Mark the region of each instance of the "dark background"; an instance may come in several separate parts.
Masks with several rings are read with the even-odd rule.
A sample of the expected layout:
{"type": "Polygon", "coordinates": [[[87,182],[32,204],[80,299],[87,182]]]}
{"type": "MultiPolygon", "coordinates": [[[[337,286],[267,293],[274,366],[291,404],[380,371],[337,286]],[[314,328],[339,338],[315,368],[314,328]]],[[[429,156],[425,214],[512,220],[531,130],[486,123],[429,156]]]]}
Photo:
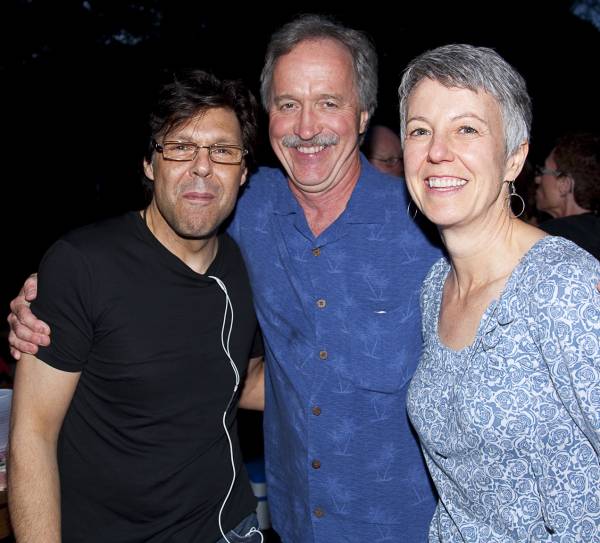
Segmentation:
{"type": "MultiPolygon", "coordinates": [[[[146,143],[145,118],[148,102],[158,81],[174,68],[196,67],[214,71],[218,76],[243,79],[257,94],[259,73],[270,34],[299,11],[285,6],[269,9],[259,2],[241,7],[228,2],[182,2],[177,0],[56,2],[31,0],[3,2],[0,23],[0,72],[3,124],[0,146],[0,230],[1,234],[0,331],[10,301],[28,274],[35,270],[46,248],[66,230],[118,212],[142,207],[141,158],[146,143]]],[[[380,97],[376,120],[397,128],[396,89],[405,63],[426,49],[454,41],[494,47],[526,77],[534,105],[532,154],[535,161],[542,160],[555,138],[568,129],[600,130],[599,95],[596,82],[600,64],[600,31],[590,22],[573,14],[573,2],[522,2],[453,3],[450,9],[446,3],[394,3],[392,15],[390,3],[369,2],[354,10],[301,4],[302,10],[333,14],[345,23],[370,33],[380,54],[380,97]]],[[[576,8],[600,19],[600,2],[591,0],[576,8]]],[[[263,127],[261,162],[274,164],[263,127]]]]}

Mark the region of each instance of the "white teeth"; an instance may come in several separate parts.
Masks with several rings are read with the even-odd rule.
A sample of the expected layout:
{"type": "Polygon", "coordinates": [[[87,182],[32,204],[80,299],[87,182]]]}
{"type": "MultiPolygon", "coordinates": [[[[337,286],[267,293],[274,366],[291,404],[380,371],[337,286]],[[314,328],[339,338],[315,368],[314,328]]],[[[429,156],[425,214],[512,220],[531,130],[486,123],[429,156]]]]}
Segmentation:
{"type": "Polygon", "coordinates": [[[317,153],[321,151],[325,148],[324,144],[323,146],[319,146],[307,147],[299,146],[295,148],[300,152],[304,154],[313,154],[317,153]]]}
{"type": "Polygon", "coordinates": [[[465,185],[468,182],[464,179],[457,178],[451,177],[428,177],[427,181],[430,188],[444,188],[457,187],[465,185]]]}

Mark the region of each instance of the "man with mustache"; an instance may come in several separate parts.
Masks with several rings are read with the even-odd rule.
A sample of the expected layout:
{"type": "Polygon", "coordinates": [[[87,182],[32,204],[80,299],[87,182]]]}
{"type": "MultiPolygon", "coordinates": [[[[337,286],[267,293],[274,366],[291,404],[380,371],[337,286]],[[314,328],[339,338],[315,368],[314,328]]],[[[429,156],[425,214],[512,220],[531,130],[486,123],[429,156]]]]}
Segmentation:
{"type": "MultiPolygon", "coordinates": [[[[377,57],[371,41],[362,33],[320,16],[304,15],[285,25],[271,37],[261,78],[262,102],[268,113],[270,142],[284,169],[262,169],[253,175],[237,206],[229,232],[241,247],[253,288],[256,309],[265,340],[266,371],[265,444],[268,491],[272,523],[284,542],[306,542],[425,541],[435,502],[424,462],[406,414],[406,391],[421,349],[419,286],[439,253],[407,214],[406,187],[395,178],[378,172],[359,152],[360,141],[377,104],[377,57]]],[[[12,345],[25,351],[36,347],[29,342],[16,339],[16,331],[26,340],[50,340],[25,331],[22,326],[33,322],[22,297],[11,304],[17,315],[10,316],[12,345]]],[[[47,330],[37,322],[37,331],[47,330]]]]}
{"type": "Polygon", "coordinates": [[[360,142],[377,102],[377,56],[366,35],[316,15],[298,17],[273,35],[269,45],[261,78],[261,100],[268,113],[270,142],[285,171],[261,168],[240,199],[229,232],[239,243],[247,263],[266,350],[265,447],[268,491],[272,522],[284,542],[335,542],[396,541],[425,542],[435,502],[423,460],[406,415],[406,391],[421,350],[419,289],[425,274],[440,254],[406,213],[408,203],[402,182],[379,172],[359,153],[360,142]]]}

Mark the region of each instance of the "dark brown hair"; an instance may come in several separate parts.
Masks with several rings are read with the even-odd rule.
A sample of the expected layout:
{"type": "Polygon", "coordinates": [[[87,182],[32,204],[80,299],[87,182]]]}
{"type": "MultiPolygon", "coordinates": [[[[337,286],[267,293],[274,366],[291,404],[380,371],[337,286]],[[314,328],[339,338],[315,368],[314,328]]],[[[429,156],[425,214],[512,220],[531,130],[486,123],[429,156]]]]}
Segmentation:
{"type": "Polygon", "coordinates": [[[565,135],[559,139],[553,151],[553,157],[557,165],[558,170],[571,177],[574,181],[574,198],[577,204],[583,208],[597,213],[600,212],[600,136],[589,133],[574,133],[565,135]]]}

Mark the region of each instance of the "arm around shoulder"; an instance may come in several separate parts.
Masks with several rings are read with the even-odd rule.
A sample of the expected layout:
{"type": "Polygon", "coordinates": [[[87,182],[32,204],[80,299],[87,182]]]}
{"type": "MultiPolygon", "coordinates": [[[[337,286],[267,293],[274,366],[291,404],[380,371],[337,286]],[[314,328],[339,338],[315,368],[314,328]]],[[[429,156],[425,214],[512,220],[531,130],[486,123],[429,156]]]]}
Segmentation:
{"type": "Polygon", "coordinates": [[[33,274],[28,277],[16,298],[12,300],[10,304],[11,312],[7,318],[10,328],[9,338],[8,336],[11,354],[16,360],[20,359],[22,353],[36,354],[39,345],[48,345],[50,342],[49,336],[50,332],[48,325],[36,318],[29,308],[30,302],[36,298],[37,294],[37,274],[33,274]]]}

